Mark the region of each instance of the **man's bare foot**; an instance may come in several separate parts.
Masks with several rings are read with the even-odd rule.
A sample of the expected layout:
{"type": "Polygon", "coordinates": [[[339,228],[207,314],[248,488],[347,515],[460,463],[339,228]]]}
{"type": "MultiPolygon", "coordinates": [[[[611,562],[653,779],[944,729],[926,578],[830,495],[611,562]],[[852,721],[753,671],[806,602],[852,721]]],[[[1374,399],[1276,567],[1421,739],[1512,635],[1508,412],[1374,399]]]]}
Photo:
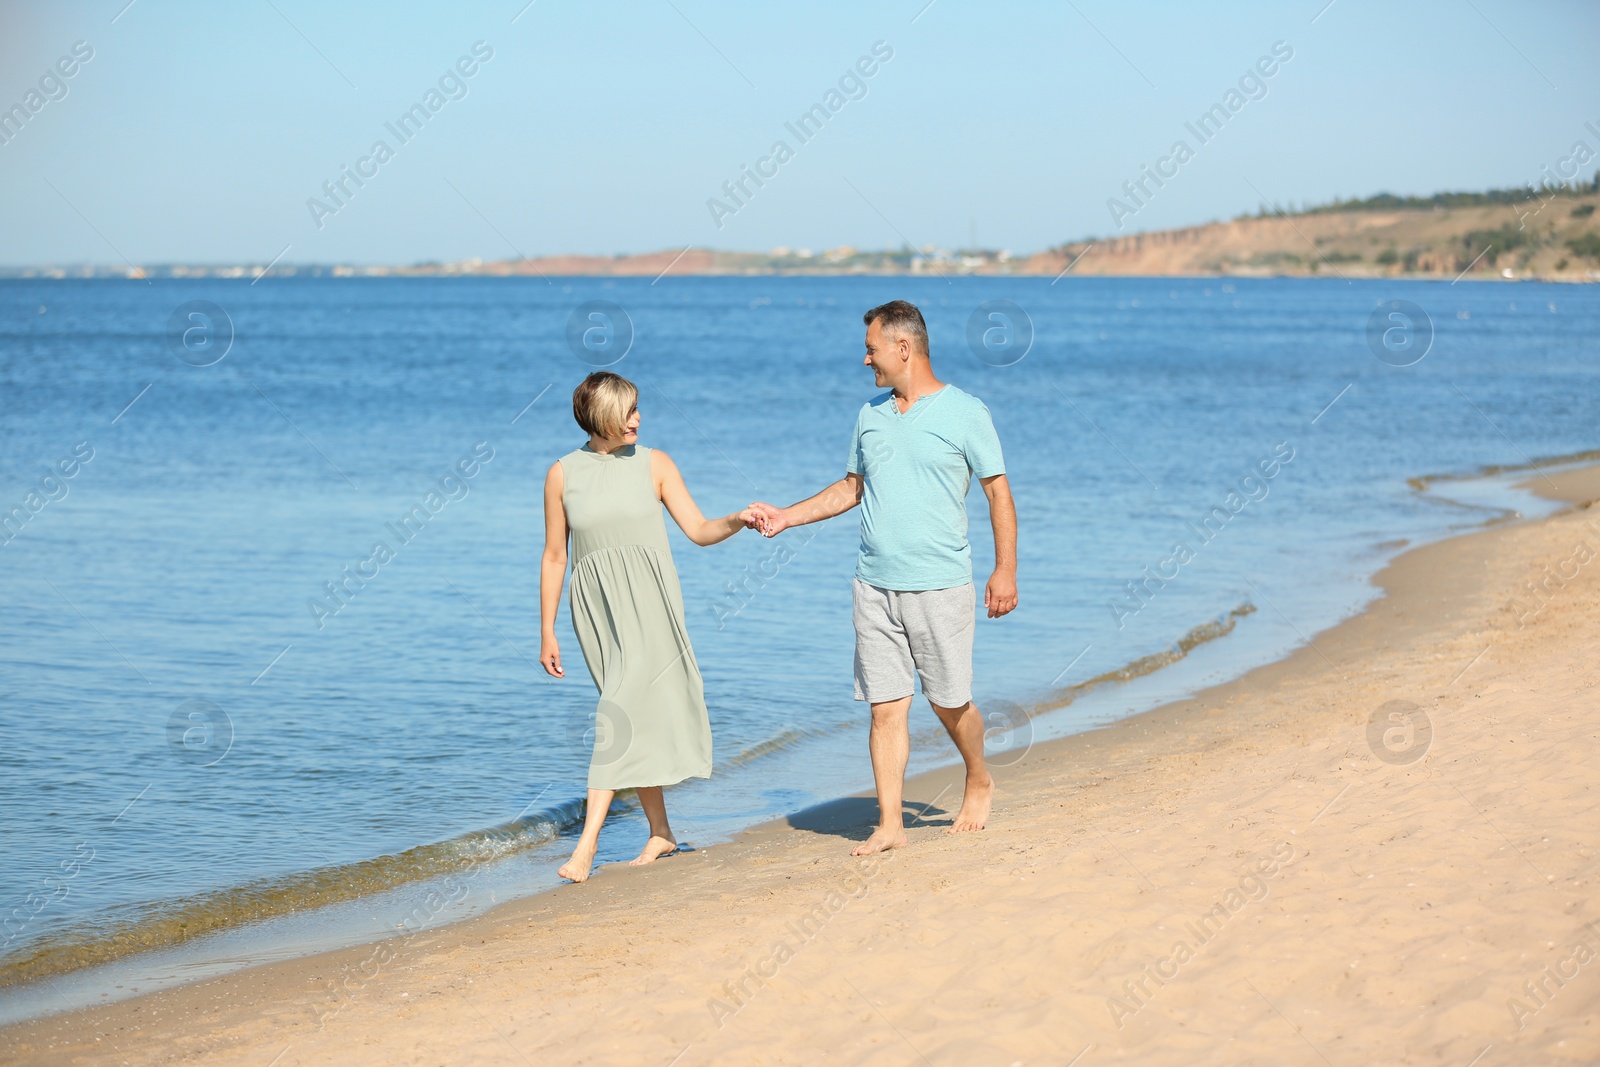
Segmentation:
{"type": "Polygon", "coordinates": [[[637,858],[629,862],[629,865],[636,866],[647,864],[662,856],[673,853],[677,848],[677,842],[674,838],[652,835],[637,858]]]}
{"type": "Polygon", "coordinates": [[[581,840],[568,862],[558,869],[558,875],[575,883],[580,883],[589,879],[596,851],[597,845],[585,845],[581,840]]]}
{"type": "Polygon", "coordinates": [[[946,832],[950,834],[983,829],[990,813],[994,785],[992,777],[986,775],[982,783],[975,783],[969,779],[966,785],[962,805],[952,825],[946,832]]]}
{"type": "Polygon", "coordinates": [[[863,856],[908,845],[908,839],[902,827],[885,828],[880,826],[867,840],[854,848],[851,853],[852,856],[863,856]]]}

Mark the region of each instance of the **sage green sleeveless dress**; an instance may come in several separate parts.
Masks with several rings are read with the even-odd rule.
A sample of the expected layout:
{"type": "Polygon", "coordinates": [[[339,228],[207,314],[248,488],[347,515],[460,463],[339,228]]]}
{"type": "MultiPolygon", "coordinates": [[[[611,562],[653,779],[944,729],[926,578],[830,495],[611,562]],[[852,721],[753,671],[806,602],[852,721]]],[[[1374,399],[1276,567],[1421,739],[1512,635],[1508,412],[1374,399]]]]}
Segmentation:
{"type": "Polygon", "coordinates": [[[712,742],[702,680],[687,633],[682,595],[651,470],[649,447],[629,445],[605,455],[585,446],[560,458],[564,478],[563,501],[571,537],[570,613],[583,655],[600,695],[588,787],[610,789],[671,785],[692,777],[711,777],[712,742]]]}

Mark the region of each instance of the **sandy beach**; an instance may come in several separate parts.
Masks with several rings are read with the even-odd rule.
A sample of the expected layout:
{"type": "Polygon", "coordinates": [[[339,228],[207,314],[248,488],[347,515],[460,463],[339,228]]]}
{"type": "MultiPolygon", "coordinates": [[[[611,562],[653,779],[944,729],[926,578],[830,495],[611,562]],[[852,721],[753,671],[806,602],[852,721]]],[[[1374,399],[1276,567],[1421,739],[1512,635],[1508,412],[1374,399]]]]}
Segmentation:
{"type": "Polygon", "coordinates": [[[482,917],[408,938],[280,964],[0,1030],[0,1057],[9,1063],[399,1064],[1077,1064],[1574,1064],[1600,1061],[1600,820],[1593,775],[1600,732],[1600,507],[1600,467],[1530,478],[1531,489],[1574,505],[1546,520],[1504,523],[1403,554],[1377,577],[1386,595],[1283,661],[1116,726],[1041,745],[1003,771],[989,829],[957,838],[944,833],[960,797],[954,770],[909,782],[907,800],[920,814],[907,850],[857,861],[847,854],[873,821],[869,798],[847,798],[719,845],[500,907],[482,917]]]}

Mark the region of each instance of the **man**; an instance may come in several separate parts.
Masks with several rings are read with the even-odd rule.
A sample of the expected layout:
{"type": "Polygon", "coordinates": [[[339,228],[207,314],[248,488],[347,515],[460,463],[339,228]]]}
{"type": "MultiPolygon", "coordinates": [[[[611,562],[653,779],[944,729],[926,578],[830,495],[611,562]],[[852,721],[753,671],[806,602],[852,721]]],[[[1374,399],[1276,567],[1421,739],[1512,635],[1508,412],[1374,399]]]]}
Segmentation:
{"type": "Polygon", "coordinates": [[[860,551],[854,584],[855,699],[871,703],[870,749],[880,809],[879,827],[851,853],[858,856],[906,845],[901,801],[909,749],[908,718],[916,669],[926,697],[962,755],[966,770],[964,798],[949,833],[983,829],[990,811],[994,783],[984,762],[984,725],[970,697],[975,610],[965,500],[972,476],[977,476],[988,499],[995,544],[995,569],[987,584],[984,604],[991,619],[1016,608],[1016,517],[999,441],[984,403],[936,377],[931,367],[925,321],[915,305],[899,299],[866,312],[866,364],[874,370],[876,385],[891,390],[861,407],[845,476],[822,492],[787,508],[752,503],[761,530],[768,538],[789,527],[827,519],[862,504],[860,551]]]}

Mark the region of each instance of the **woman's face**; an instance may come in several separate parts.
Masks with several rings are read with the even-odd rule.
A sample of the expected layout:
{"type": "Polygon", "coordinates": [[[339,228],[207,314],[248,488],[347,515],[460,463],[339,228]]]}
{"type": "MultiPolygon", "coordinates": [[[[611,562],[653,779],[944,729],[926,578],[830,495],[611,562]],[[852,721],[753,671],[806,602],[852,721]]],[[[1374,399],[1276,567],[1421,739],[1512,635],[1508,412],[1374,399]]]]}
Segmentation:
{"type": "Polygon", "coordinates": [[[622,441],[623,445],[636,444],[638,437],[638,431],[641,419],[636,405],[630,409],[625,421],[622,441]]]}

